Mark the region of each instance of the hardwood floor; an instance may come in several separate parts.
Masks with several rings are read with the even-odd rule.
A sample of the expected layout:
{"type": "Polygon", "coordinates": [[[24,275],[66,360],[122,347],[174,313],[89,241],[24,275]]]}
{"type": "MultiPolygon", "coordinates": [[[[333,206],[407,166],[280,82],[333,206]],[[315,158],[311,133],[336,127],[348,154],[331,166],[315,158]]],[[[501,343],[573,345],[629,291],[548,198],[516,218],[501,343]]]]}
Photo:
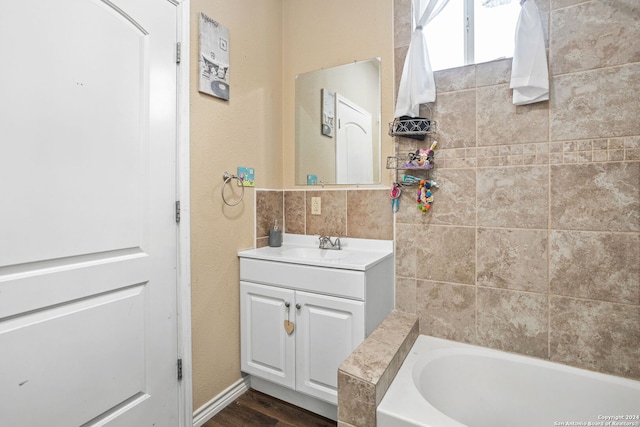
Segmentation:
{"type": "Polygon", "coordinates": [[[338,423],[326,418],[259,392],[255,390],[250,389],[203,425],[202,427],[257,427],[266,426],[289,427],[335,427],[338,423]]]}

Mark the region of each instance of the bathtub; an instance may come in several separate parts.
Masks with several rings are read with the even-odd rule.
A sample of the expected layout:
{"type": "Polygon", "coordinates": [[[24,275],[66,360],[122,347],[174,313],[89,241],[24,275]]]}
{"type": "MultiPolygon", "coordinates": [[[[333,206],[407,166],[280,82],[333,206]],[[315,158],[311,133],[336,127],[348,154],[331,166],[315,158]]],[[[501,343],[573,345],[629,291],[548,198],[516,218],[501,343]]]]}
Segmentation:
{"type": "Polygon", "coordinates": [[[421,335],[416,341],[377,409],[377,427],[423,426],[428,427],[499,427],[503,426],[532,427],[559,426],[640,426],[640,382],[571,367],[538,359],[421,335]]]}

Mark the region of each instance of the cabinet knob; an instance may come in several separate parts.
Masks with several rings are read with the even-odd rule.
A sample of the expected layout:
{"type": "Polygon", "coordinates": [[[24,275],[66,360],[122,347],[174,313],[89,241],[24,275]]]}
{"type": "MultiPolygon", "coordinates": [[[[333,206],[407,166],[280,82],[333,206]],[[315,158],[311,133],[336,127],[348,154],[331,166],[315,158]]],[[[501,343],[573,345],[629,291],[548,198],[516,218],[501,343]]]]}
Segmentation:
{"type": "Polygon", "coordinates": [[[297,310],[301,309],[301,306],[298,302],[296,305],[296,309],[299,309],[297,310]]]}
{"type": "Polygon", "coordinates": [[[290,307],[290,303],[289,302],[285,302],[285,304],[284,304],[286,308],[289,308],[290,307]]]}

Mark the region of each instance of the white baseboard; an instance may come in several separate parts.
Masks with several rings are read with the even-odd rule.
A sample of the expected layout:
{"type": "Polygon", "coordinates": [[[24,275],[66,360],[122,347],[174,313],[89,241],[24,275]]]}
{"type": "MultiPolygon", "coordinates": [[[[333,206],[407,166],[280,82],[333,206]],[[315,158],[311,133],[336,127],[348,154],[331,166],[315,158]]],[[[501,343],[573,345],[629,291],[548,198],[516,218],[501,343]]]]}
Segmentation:
{"type": "Polygon", "coordinates": [[[242,378],[209,401],[193,412],[193,427],[200,427],[219,412],[231,403],[250,388],[250,377],[247,376],[242,378]]]}

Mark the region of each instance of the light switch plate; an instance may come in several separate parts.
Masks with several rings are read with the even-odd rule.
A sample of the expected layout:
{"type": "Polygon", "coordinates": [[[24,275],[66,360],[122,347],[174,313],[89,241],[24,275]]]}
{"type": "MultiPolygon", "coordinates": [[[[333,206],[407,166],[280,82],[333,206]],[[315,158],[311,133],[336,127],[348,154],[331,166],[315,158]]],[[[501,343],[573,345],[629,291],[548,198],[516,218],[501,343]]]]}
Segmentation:
{"type": "Polygon", "coordinates": [[[311,214],[314,215],[321,215],[321,197],[312,197],[311,200],[311,214]]]}

